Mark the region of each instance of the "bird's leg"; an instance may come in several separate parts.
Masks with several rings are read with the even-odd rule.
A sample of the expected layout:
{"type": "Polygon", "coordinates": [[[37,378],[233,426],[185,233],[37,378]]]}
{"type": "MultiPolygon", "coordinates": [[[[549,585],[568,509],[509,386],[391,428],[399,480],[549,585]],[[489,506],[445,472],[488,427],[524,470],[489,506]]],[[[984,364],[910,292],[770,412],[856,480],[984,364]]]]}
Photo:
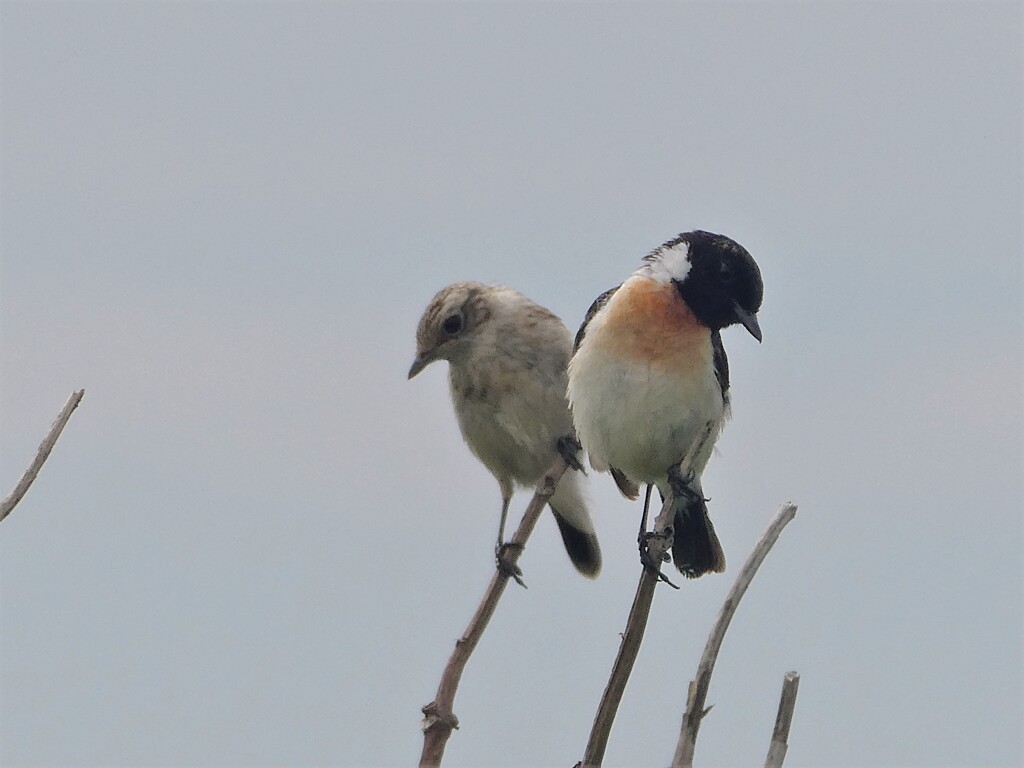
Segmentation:
{"type": "Polygon", "coordinates": [[[649,512],[649,504],[651,497],[653,487],[652,484],[648,484],[646,491],[642,516],[638,537],[638,543],[643,543],[646,537],[649,512]]]}
{"type": "Polygon", "coordinates": [[[495,549],[496,567],[499,572],[512,579],[525,588],[526,586],[522,578],[522,572],[520,568],[508,560],[508,552],[513,551],[520,551],[524,548],[522,544],[504,541],[504,531],[511,498],[511,491],[505,493],[503,488],[503,501],[499,525],[497,541],[495,549]]]}
{"type": "MultiPolygon", "coordinates": [[[[638,543],[641,563],[645,569],[656,575],[658,579],[677,589],[677,585],[671,582],[661,571],[661,563],[656,561],[650,552],[649,541],[653,538],[662,536],[665,534],[654,532],[648,532],[647,527],[649,512],[649,504],[651,497],[653,485],[648,483],[645,498],[641,523],[638,535],[638,543]]],[[[662,562],[667,562],[669,559],[666,551],[661,558],[662,562]]],[[[671,530],[665,532],[671,534],[671,530]]]]}
{"type": "Polygon", "coordinates": [[[577,438],[573,435],[562,435],[556,442],[557,449],[569,467],[586,475],[586,471],[579,455],[582,449],[581,445],[577,438]]]}

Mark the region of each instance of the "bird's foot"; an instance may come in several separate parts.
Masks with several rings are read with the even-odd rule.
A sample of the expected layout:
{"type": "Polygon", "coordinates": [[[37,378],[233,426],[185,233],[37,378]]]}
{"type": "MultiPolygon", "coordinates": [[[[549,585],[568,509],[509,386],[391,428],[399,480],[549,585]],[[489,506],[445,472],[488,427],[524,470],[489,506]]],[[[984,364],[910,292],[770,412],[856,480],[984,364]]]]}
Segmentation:
{"type": "Polygon", "coordinates": [[[526,589],[526,585],[522,578],[522,570],[509,559],[511,552],[519,553],[524,549],[524,545],[519,543],[511,542],[504,542],[495,547],[495,552],[496,566],[497,570],[508,578],[512,579],[518,584],[526,589]]]}
{"type": "Polygon", "coordinates": [[[672,537],[672,529],[668,528],[665,532],[645,532],[638,537],[640,560],[644,568],[656,576],[658,580],[663,582],[674,588],[679,589],[661,570],[661,565],[670,560],[667,551],[663,551],[660,558],[660,562],[653,556],[650,550],[650,541],[654,539],[666,540],[672,537]]]}
{"type": "Polygon", "coordinates": [[[684,499],[690,504],[700,501],[706,502],[710,500],[705,498],[701,494],[697,489],[696,478],[692,473],[684,474],[678,465],[673,465],[668,472],[668,480],[673,493],[677,498],[684,499]]]}
{"type": "Polygon", "coordinates": [[[580,454],[582,450],[582,446],[575,436],[569,435],[562,435],[556,442],[556,446],[560,454],[569,467],[586,475],[585,468],[580,458],[580,454]]]}

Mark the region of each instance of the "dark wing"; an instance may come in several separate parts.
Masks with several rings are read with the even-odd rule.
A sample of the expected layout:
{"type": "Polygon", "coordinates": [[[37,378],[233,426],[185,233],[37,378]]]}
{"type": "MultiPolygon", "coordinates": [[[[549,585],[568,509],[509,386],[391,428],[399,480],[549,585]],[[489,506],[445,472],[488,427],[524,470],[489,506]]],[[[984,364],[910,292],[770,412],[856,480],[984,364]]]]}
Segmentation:
{"type": "Polygon", "coordinates": [[[592,319],[609,300],[613,294],[617,291],[620,285],[606,291],[596,298],[588,310],[584,319],[576,335],[573,350],[574,354],[579,347],[584,337],[586,327],[592,319]]]}
{"type": "Polygon", "coordinates": [[[637,500],[639,493],[639,486],[631,480],[622,472],[614,467],[610,467],[610,472],[617,486],[622,494],[630,500],[637,500]]]}
{"type": "Polygon", "coordinates": [[[729,401],[729,389],[730,385],[728,361],[725,349],[722,340],[720,332],[716,330],[712,332],[711,339],[713,351],[713,363],[715,375],[721,390],[723,402],[727,407],[729,401]]]}

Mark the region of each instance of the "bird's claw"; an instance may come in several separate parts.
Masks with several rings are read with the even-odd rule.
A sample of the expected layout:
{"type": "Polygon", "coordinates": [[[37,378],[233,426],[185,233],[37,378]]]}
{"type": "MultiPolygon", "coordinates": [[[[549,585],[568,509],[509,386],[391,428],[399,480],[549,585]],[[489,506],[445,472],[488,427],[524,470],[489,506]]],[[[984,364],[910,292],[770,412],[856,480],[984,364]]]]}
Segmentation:
{"type": "Polygon", "coordinates": [[[579,455],[582,449],[580,442],[573,435],[562,435],[556,442],[557,449],[569,467],[586,475],[585,468],[581,460],[579,455]]]}
{"type": "Polygon", "coordinates": [[[509,553],[511,551],[521,552],[524,548],[524,544],[513,542],[505,542],[497,546],[495,550],[496,567],[499,572],[508,578],[512,579],[523,588],[527,588],[525,583],[522,578],[522,570],[508,559],[509,553]]]}
{"type": "Polygon", "coordinates": [[[668,473],[668,480],[673,493],[678,498],[686,499],[688,503],[694,503],[698,501],[702,501],[706,503],[710,499],[705,499],[700,492],[696,491],[696,478],[691,472],[684,475],[678,466],[672,466],[668,473]]]}
{"type": "Polygon", "coordinates": [[[661,570],[662,563],[669,562],[670,559],[666,551],[661,557],[661,562],[657,561],[650,552],[649,543],[651,539],[658,538],[664,539],[672,535],[670,530],[664,533],[652,532],[648,532],[641,535],[638,539],[640,559],[644,569],[655,575],[659,581],[666,583],[675,589],[679,589],[661,570]]]}

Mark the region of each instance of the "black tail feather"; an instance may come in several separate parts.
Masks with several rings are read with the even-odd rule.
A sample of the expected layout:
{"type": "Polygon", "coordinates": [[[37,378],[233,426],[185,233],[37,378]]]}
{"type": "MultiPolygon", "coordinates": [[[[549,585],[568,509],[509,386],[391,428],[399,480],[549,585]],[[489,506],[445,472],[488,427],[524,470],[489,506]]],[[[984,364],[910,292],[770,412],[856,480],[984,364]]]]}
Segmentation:
{"type": "Polygon", "coordinates": [[[706,573],[713,572],[719,573],[724,571],[726,566],[724,553],[709,516],[706,504],[702,499],[679,500],[674,517],[674,534],[672,550],[673,561],[678,570],[688,578],[696,578],[706,573]]]}
{"type": "Polygon", "coordinates": [[[553,506],[552,509],[566,550],[574,566],[581,574],[590,578],[595,578],[600,572],[602,561],[600,548],[595,534],[583,531],[575,527],[564,518],[553,506]]]}

